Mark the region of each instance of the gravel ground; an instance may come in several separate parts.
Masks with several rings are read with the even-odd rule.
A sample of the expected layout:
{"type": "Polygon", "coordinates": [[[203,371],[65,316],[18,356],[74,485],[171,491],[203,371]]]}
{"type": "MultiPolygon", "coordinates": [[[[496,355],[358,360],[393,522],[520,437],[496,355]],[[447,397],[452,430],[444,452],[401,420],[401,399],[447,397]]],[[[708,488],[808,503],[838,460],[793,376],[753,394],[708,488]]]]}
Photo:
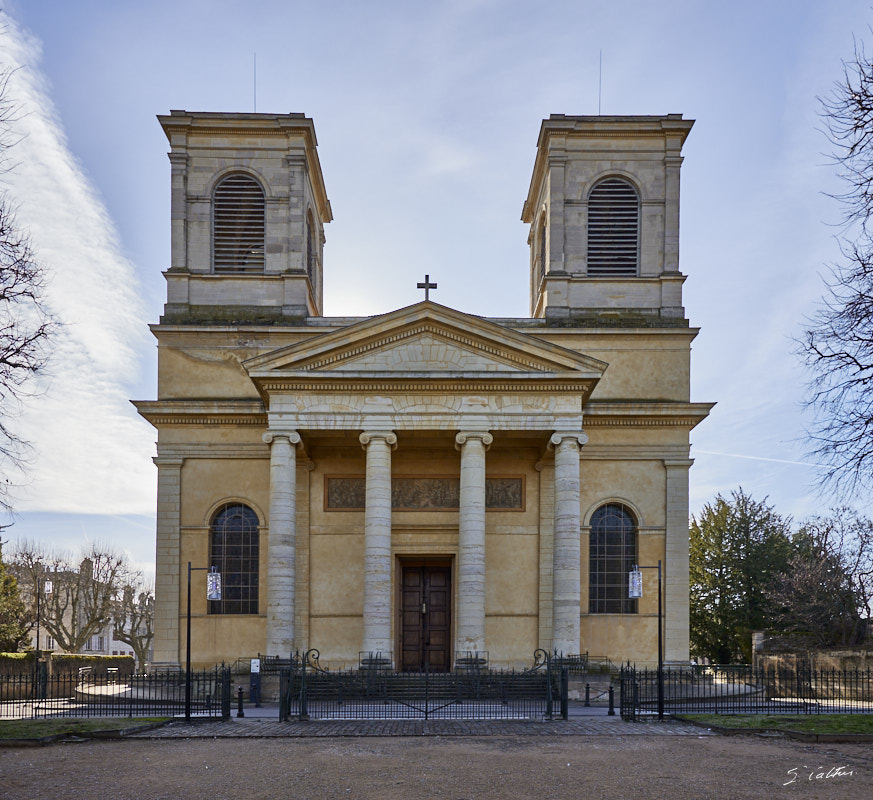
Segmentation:
{"type": "Polygon", "coordinates": [[[428,800],[433,797],[454,800],[649,798],[724,800],[736,798],[873,798],[873,748],[869,745],[809,745],[775,737],[604,735],[600,736],[411,737],[246,739],[145,739],[58,744],[47,748],[0,748],[0,798],[150,800],[168,799],[343,798],[347,800],[428,800]],[[845,775],[832,774],[840,766],[845,775]]]}

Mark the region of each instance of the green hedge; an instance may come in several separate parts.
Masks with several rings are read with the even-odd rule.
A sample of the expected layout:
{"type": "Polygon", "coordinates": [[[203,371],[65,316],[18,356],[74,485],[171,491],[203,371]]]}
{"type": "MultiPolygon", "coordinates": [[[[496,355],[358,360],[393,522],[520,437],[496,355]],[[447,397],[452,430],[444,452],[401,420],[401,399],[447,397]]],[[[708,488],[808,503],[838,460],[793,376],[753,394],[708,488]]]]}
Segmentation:
{"type": "Polygon", "coordinates": [[[96,655],[92,656],[77,654],[53,654],[51,658],[52,674],[60,675],[77,673],[80,667],[92,667],[92,674],[96,677],[105,677],[109,667],[118,669],[117,677],[126,678],[134,673],[135,659],[130,656],[116,656],[96,655]]]}
{"type": "MultiPolygon", "coordinates": [[[[58,676],[78,673],[80,667],[92,667],[92,674],[96,677],[106,677],[108,668],[118,668],[117,678],[126,678],[134,673],[135,661],[132,656],[113,656],[51,653],[50,657],[52,674],[58,676]]],[[[29,674],[33,669],[34,652],[24,653],[8,653],[0,654],[0,675],[12,675],[29,674]]]]}
{"type": "Polygon", "coordinates": [[[0,676],[27,674],[33,671],[34,652],[23,653],[0,653],[0,676]]]}

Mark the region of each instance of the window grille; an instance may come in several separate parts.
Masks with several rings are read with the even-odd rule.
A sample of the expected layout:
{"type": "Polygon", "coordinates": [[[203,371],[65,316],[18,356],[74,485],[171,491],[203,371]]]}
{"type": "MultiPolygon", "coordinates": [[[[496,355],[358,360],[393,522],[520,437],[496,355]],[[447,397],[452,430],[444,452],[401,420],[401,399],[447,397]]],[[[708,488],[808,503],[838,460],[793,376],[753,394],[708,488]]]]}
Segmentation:
{"type": "Polygon", "coordinates": [[[257,514],[250,508],[242,504],[227,504],[217,512],[210,527],[210,563],[222,576],[222,600],[209,601],[209,614],[258,614],[259,556],[259,528],[257,514]]]}
{"type": "Polygon", "coordinates": [[[636,542],[637,528],[633,517],[627,508],[618,504],[607,504],[597,509],[591,517],[589,540],[589,613],[637,613],[637,599],[628,599],[628,574],[636,561],[636,542]]]}
{"type": "Polygon", "coordinates": [[[265,264],[264,246],[265,230],[265,201],[263,189],[257,181],[249,176],[239,174],[228,177],[221,181],[215,189],[213,197],[213,268],[216,273],[263,272],[265,264]]]}
{"type": "Polygon", "coordinates": [[[546,223],[545,216],[543,216],[540,228],[540,274],[540,280],[546,275],[546,223]]]}
{"type": "Polygon", "coordinates": [[[598,183],[590,193],[588,205],[588,248],[587,275],[594,277],[624,277],[637,275],[638,267],[640,203],[636,189],[627,181],[617,178],[608,178],[598,183]]]}

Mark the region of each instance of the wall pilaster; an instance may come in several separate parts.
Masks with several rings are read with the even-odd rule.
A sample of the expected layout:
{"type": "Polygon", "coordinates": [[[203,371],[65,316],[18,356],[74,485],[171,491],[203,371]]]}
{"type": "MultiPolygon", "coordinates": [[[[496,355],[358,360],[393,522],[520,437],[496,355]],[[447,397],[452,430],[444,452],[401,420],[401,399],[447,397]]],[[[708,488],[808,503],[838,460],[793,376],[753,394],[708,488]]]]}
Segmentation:
{"type": "Polygon", "coordinates": [[[153,655],[153,665],[176,667],[180,666],[180,536],[181,472],[184,459],[158,456],[152,460],[158,468],[156,562],[153,655]]]}
{"type": "Polygon", "coordinates": [[[666,528],[664,590],[665,625],[664,642],[665,661],[688,664],[690,646],[689,633],[689,469],[694,461],[690,460],[664,461],[666,472],[666,528]]]}

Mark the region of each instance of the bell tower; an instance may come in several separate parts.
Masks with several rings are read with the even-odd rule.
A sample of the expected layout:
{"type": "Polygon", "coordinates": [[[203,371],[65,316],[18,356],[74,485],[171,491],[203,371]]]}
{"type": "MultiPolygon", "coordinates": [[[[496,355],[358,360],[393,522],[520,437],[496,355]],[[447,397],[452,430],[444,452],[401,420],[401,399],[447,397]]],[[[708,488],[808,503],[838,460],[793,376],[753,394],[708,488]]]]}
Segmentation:
{"type": "Polygon", "coordinates": [[[203,113],[175,110],[158,118],[170,143],[172,183],[171,216],[171,267],[166,273],[168,294],[162,322],[260,323],[323,315],[323,227],[333,219],[318,158],[314,122],[302,114],[203,113]]]}
{"type": "Polygon", "coordinates": [[[683,324],[682,287],[685,277],[679,270],[679,178],[682,146],[694,122],[677,113],[664,116],[568,116],[556,114],[542,122],[531,184],[521,217],[529,226],[531,317],[574,320],[589,325],[675,326],[683,324]]]}

